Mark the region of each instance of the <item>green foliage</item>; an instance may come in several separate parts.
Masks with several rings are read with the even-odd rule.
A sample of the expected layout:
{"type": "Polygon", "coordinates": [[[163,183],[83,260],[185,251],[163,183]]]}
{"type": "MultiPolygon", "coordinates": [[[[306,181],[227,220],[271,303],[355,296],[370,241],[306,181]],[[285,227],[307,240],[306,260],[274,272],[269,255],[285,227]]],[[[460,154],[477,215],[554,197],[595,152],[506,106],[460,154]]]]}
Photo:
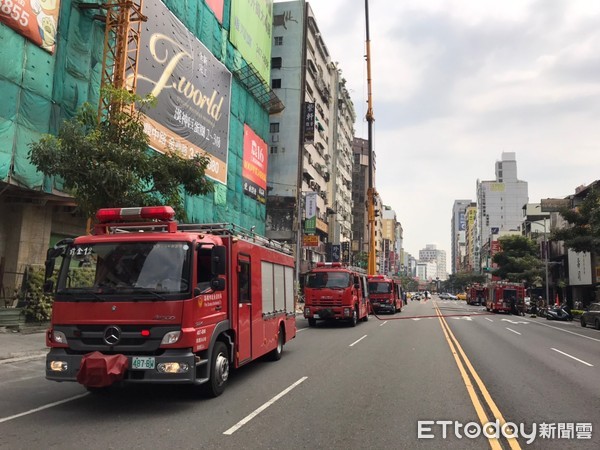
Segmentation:
{"type": "Polygon", "coordinates": [[[20,300],[25,300],[26,305],[25,309],[26,321],[42,322],[50,320],[52,310],[53,300],[52,295],[43,292],[44,276],[45,271],[43,267],[27,267],[25,277],[26,277],[22,292],[20,294],[23,298],[20,300]]]}
{"type": "Polygon", "coordinates": [[[469,285],[480,283],[480,284],[484,283],[486,279],[485,275],[478,274],[473,272],[458,272],[458,273],[449,275],[448,279],[442,282],[440,286],[440,290],[443,291],[462,292],[466,290],[469,285]]]}
{"type": "Polygon", "coordinates": [[[573,316],[580,316],[585,312],[582,310],[571,310],[572,317],[573,316]]]}
{"type": "Polygon", "coordinates": [[[37,142],[30,145],[30,159],[40,172],[48,176],[56,176],[61,178],[67,191],[74,196],[82,213],[87,217],[92,217],[97,210],[104,207],[171,205],[175,210],[179,219],[184,219],[183,191],[191,195],[203,195],[213,190],[213,184],[204,176],[209,159],[205,156],[198,156],[190,160],[181,157],[173,151],[162,154],[149,149],[147,136],[143,128],[143,112],[154,103],[151,98],[143,99],[124,90],[111,88],[102,91],[102,96],[112,105],[110,115],[98,122],[95,108],[89,103],[84,104],[75,117],[63,123],[57,136],[45,135],[37,142]],[[136,103],[133,113],[129,112],[127,107],[136,103]]]}
{"type": "Polygon", "coordinates": [[[492,273],[504,280],[519,282],[523,280],[530,284],[538,283],[543,273],[543,263],[538,256],[539,252],[538,247],[535,241],[527,237],[519,235],[502,236],[499,240],[502,250],[493,256],[493,262],[499,266],[492,273]]]}
{"type": "Polygon", "coordinates": [[[596,188],[592,188],[585,197],[580,205],[573,209],[564,209],[560,211],[561,215],[571,226],[560,229],[553,230],[551,234],[551,240],[564,241],[565,246],[572,249],[577,252],[600,252],[600,193],[596,188]]]}

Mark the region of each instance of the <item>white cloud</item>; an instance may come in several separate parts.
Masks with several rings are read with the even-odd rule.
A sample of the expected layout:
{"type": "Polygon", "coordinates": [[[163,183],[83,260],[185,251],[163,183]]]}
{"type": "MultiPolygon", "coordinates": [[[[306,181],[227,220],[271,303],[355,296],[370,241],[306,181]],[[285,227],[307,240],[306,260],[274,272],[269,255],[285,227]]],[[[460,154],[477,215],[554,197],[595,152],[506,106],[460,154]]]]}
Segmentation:
{"type": "MultiPolygon", "coordinates": [[[[589,0],[434,0],[410,0],[399,2],[371,0],[369,4],[375,125],[375,149],[377,156],[377,188],[385,203],[395,210],[403,226],[405,248],[414,255],[428,243],[435,243],[450,256],[450,217],[454,199],[475,199],[476,179],[494,179],[494,163],[500,159],[503,151],[516,152],[519,178],[528,182],[530,202],[538,202],[542,198],[567,196],[578,186],[600,178],[600,75],[600,2],[589,0]]],[[[359,137],[367,137],[366,112],[367,86],[366,79],[364,2],[350,8],[348,0],[315,0],[311,4],[332,59],[339,62],[352,94],[357,114],[356,132],[359,137]]]]}

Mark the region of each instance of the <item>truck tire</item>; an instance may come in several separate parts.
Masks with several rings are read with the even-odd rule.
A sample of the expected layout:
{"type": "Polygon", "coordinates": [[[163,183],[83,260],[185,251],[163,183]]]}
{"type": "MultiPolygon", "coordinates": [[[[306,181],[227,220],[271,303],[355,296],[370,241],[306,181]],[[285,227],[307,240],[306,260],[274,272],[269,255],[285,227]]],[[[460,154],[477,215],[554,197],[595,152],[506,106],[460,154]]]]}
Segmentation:
{"type": "Polygon", "coordinates": [[[596,330],[600,330],[600,320],[598,319],[596,319],[594,323],[595,323],[595,328],[596,330]]]}
{"type": "Polygon", "coordinates": [[[586,327],[587,325],[584,318],[582,317],[580,317],[580,321],[581,327],[586,327]]]}
{"type": "Polygon", "coordinates": [[[208,382],[203,385],[203,393],[208,397],[212,398],[217,397],[223,393],[226,387],[229,375],[230,369],[229,353],[226,345],[220,341],[216,341],[212,354],[210,364],[210,378],[208,382]]]}
{"type": "Polygon", "coordinates": [[[315,318],[308,318],[308,323],[309,327],[314,327],[316,326],[316,322],[317,322],[315,318]]]}
{"type": "Polygon", "coordinates": [[[271,361],[276,361],[280,360],[283,352],[283,350],[285,334],[283,326],[280,326],[277,339],[277,345],[275,349],[270,352],[268,356],[271,361]]]}
{"type": "Polygon", "coordinates": [[[357,325],[358,319],[358,313],[356,307],[355,309],[354,307],[352,316],[350,320],[350,325],[351,327],[355,327],[357,325]]]}

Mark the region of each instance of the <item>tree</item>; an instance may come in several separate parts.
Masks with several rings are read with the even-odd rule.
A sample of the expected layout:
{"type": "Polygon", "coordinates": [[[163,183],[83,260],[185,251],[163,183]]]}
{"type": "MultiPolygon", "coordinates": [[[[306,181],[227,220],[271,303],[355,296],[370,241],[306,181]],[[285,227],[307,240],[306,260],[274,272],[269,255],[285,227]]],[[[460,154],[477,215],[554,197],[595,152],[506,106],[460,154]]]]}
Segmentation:
{"type": "Polygon", "coordinates": [[[205,170],[209,162],[208,156],[197,156],[191,160],[183,158],[171,150],[162,154],[149,149],[149,140],[143,128],[143,112],[153,105],[153,99],[140,97],[121,89],[109,88],[102,91],[103,98],[107,98],[111,113],[99,121],[94,107],[88,103],[84,104],[73,118],[63,123],[57,136],[45,135],[37,142],[31,144],[29,154],[31,161],[43,175],[58,177],[63,180],[65,190],[74,197],[82,214],[90,218],[99,208],[116,207],[170,205],[174,208],[178,219],[185,219],[183,200],[184,192],[191,195],[203,195],[213,190],[213,185],[205,176],[205,170]],[[137,108],[129,108],[135,103],[137,108]]]}
{"type": "Polygon", "coordinates": [[[450,291],[461,292],[466,290],[467,286],[477,283],[484,283],[486,279],[485,275],[477,274],[473,272],[458,272],[458,273],[449,275],[448,279],[442,282],[440,287],[441,291],[450,291]]]}
{"type": "Polygon", "coordinates": [[[519,235],[504,236],[499,239],[501,250],[493,256],[492,261],[498,265],[498,268],[492,271],[492,274],[508,281],[519,282],[523,280],[530,284],[539,283],[543,273],[543,264],[539,257],[539,250],[535,241],[527,237],[519,235]]]}
{"type": "Polygon", "coordinates": [[[573,209],[562,209],[559,213],[571,226],[554,230],[551,234],[551,240],[563,241],[566,247],[578,252],[587,252],[596,253],[600,251],[600,193],[594,186],[587,194],[580,205],[573,209]]]}

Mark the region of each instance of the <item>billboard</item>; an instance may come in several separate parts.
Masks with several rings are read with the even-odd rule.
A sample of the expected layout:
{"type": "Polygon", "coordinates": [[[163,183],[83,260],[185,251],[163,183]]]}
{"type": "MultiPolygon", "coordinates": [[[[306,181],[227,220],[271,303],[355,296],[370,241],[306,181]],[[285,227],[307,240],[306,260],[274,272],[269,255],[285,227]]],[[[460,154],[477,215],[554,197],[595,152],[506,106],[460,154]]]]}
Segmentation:
{"type": "Polygon", "coordinates": [[[245,194],[264,204],[266,203],[266,192],[267,166],[268,162],[267,157],[267,144],[245,123],[244,130],[242,172],[243,189],[245,194]]]}
{"type": "Polygon", "coordinates": [[[60,0],[2,0],[0,3],[0,21],[40,47],[50,53],[54,53],[58,23],[58,19],[60,7],[60,0]]]}
{"type": "Polygon", "coordinates": [[[214,13],[218,21],[222,24],[223,16],[223,14],[224,0],[206,0],[207,5],[214,13]]]}
{"type": "Polygon", "coordinates": [[[148,110],[144,119],[144,129],[150,139],[150,146],[160,152],[175,151],[185,158],[192,158],[197,155],[206,155],[211,159],[205,174],[214,180],[225,184],[227,180],[227,165],[231,88],[231,73],[167,8],[160,0],[145,0],[144,13],[149,19],[143,24],[138,67],[137,94],[141,96],[152,94],[157,100],[156,106],[148,110]]]}
{"type": "Polygon", "coordinates": [[[587,252],[576,252],[568,248],[568,261],[569,281],[569,285],[592,285],[591,253],[587,252]]]}
{"type": "Polygon", "coordinates": [[[231,0],[230,33],[230,41],[238,50],[247,62],[253,65],[262,78],[265,84],[269,84],[270,78],[271,50],[272,43],[273,5],[273,0],[231,0]]]}
{"type": "Polygon", "coordinates": [[[304,133],[304,143],[313,143],[315,134],[314,132],[315,126],[315,102],[304,102],[304,123],[303,127],[304,133]]]}
{"type": "Polygon", "coordinates": [[[313,234],[316,232],[317,210],[317,192],[308,192],[305,197],[305,232],[308,234],[313,234]]]}

